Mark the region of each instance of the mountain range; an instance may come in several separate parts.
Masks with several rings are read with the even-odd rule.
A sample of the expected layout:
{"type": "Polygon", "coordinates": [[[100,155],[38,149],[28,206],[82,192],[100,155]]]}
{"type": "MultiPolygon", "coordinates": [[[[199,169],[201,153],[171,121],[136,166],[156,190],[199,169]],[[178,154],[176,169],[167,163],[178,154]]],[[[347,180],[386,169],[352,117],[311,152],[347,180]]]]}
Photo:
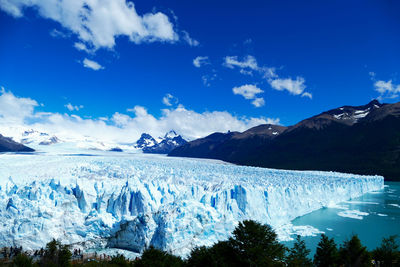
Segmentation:
{"type": "Polygon", "coordinates": [[[143,133],[136,143],[136,148],[142,149],[144,153],[167,154],[176,148],[187,143],[187,141],[183,139],[181,135],[178,135],[174,130],[170,130],[172,131],[167,132],[163,138],[158,138],[158,141],[150,135],[146,133],[143,133]]]}
{"type": "Polygon", "coordinates": [[[388,180],[400,180],[400,103],[390,104],[381,104],[376,99],[367,104],[360,106],[345,106],[327,111],[302,121],[290,127],[286,127],[275,125],[261,125],[250,129],[242,133],[237,132],[215,133],[204,138],[198,139],[176,148],[170,152],[169,156],[193,157],[219,159],[237,164],[281,169],[302,170],[315,170],[334,171],[372,175],[377,174],[382,175],[388,180]]]}

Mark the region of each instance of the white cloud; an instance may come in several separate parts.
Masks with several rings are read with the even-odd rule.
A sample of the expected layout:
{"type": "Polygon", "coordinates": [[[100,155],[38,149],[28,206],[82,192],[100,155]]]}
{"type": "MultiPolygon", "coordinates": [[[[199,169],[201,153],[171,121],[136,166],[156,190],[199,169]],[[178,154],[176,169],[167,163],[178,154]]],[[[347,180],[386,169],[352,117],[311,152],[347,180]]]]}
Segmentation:
{"type": "Polygon", "coordinates": [[[89,68],[96,71],[102,69],[103,69],[105,68],[98,63],[94,61],[90,60],[86,58],[82,61],[84,67],[89,68]]]}
{"type": "Polygon", "coordinates": [[[0,95],[0,120],[6,124],[10,124],[10,126],[13,124],[23,124],[25,120],[31,118],[35,107],[40,106],[35,100],[28,98],[24,98],[15,96],[12,92],[8,92],[1,86],[0,95]]]}
{"type": "Polygon", "coordinates": [[[56,29],[52,29],[54,30],[50,31],[50,35],[55,38],[65,38],[69,37],[69,34],[58,30],[56,29]]]}
{"type": "Polygon", "coordinates": [[[239,60],[237,56],[226,56],[224,59],[224,65],[229,68],[233,69],[235,67],[244,68],[248,68],[254,70],[259,70],[259,68],[256,60],[254,56],[248,55],[241,61],[239,60]]]}
{"type": "Polygon", "coordinates": [[[226,67],[233,69],[236,67],[240,69],[240,73],[246,75],[253,75],[253,71],[255,71],[261,74],[263,78],[267,78],[268,79],[276,77],[275,68],[262,66],[263,67],[259,66],[255,57],[250,55],[246,55],[242,60],[239,60],[238,56],[226,56],[224,59],[223,65],[226,67]]]}
{"type": "MultiPolygon", "coordinates": [[[[165,42],[173,42],[178,41],[179,37],[168,17],[164,14],[160,12],[150,13],[139,15],[136,11],[134,3],[123,0],[115,0],[111,1],[101,0],[79,0],[67,1],[45,0],[0,0],[0,9],[15,17],[23,17],[25,9],[30,8],[37,10],[38,14],[44,18],[53,20],[59,23],[66,29],[75,34],[79,38],[80,42],[85,44],[95,50],[99,48],[114,48],[116,37],[123,36],[128,37],[130,41],[136,43],[160,41],[165,42]]],[[[198,41],[192,40],[192,45],[198,41]]],[[[186,39],[191,37],[187,35],[186,39]]]]}
{"type": "Polygon", "coordinates": [[[381,95],[377,98],[381,101],[384,99],[393,99],[399,97],[400,89],[400,84],[393,84],[392,80],[387,81],[379,80],[374,83],[375,90],[381,95]]]}
{"type": "Polygon", "coordinates": [[[252,100],[254,100],[250,103],[256,107],[261,107],[265,105],[265,99],[261,97],[257,97],[257,95],[264,92],[264,91],[257,87],[257,86],[251,84],[247,84],[239,87],[234,87],[232,90],[235,95],[242,95],[245,99],[252,100]]]}
{"type": "Polygon", "coordinates": [[[171,105],[176,104],[178,103],[178,99],[172,95],[168,93],[163,97],[162,101],[164,105],[165,104],[167,106],[173,106],[171,105]]]}
{"type": "Polygon", "coordinates": [[[196,40],[190,37],[189,33],[185,31],[182,31],[183,36],[182,37],[183,40],[191,46],[195,47],[200,45],[199,41],[196,40]]]}
{"type": "Polygon", "coordinates": [[[255,98],[251,103],[256,107],[260,107],[265,105],[265,100],[262,98],[255,98]]]}
{"type": "Polygon", "coordinates": [[[283,79],[279,78],[271,80],[269,82],[272,88],[279,91],[287,90],[290,93],[294,95],[301,95],[306,87],[304,83],[305,83],[305,79],[301,77],[297,77],[296,80],[289,78],[283,79]]]}
{"type": "Polygon", "coordinates": [[[234,94],[237,95],[241,95],[246,99],[255,99],[256,95],[260,93],[263,93],[263,90],[254,85],[248,84],[237,87],[235,87],[232,89],[234,94]]]}
{"type": "Polygon", "coordinates": [[[10,92],[2,90],[0,94],[0,133],[6,133],[11,126],[21,126],[29,129],[31,128],[53,134],[61,138],[82,138],[91,137],[103,142],[116,142],[127,143],[136,141],[144,131],[154,136],[161,136],[171,129],[175,130],[186,138],[191,139],[202,137],[217,131],[221,132],[234,131],[243,131],[247,129],[261,124],[270,123],[278,124],[280,119],[273,119],[261,117],[257,118],[248,118],[235,116],[226,111],[220,111],[204,112],[200,113],[186,108],[181,105],[175,108],[165,109],[162,110],[162,115],[158,118],[148,112],[146,108],[141,106],[136,106],[129,110],[133,112],[133,116],[117,112],[113,114],[110,118],[103,116],[95,119],[85,118],[75,115],[64,114],[48,112],[39,112],[34,109],[39,105],[35,100],[28,98],[16,97],[10,92]]]}
{"type": "Polygon", "coordinates": [[[263,79],[266,79],[273,89],[281,91],[285,90],[289,91],[292,95],[300,95],[312,99],[312,94],[308,92],[304,92],[306,87],[304,78],[298,77],[294,80],[290,78],[286,78],[284,79],[279,77],[276,72],[276,68],[272,67],[259,66],[255,57],[250,55],[246,55],[241,61],[238,56],[225,56],[223,64],[224,66],[233,69],[238,67],[241,74],[253,76],[253,73],[259,73],[263,79]]]}
{"type": "Polygon", "coordinates": [[[370,73],[369,71],[369,77],[370,75],[371,79],[374,79],[376,75],[376,73],[371,71],[370,73]]]}
{"type": "Polygon", "coordinates": [[[240,69],[239,73],[240,72],[242,74],[246,75],[253,76],[253,72],[250,70],[240,69]]]}
{"type": "Polygon", "coordinates": [[[63,105],[70,111],[78,111],[83,108],[85,107],[82,105],[76,106],[78,105],[72,105],[71,103],[67,103],[69,104],[63,105]]]}
{"type": "Polygon", "coordinates": [[[304,92],[301,96],[304,97],[308,97],[306,98],[312,99],[312,94],[308,92],[304,92]]]}
{"type": "Polygon", "coordinates": [[[210,64],[209,61],[209,60],[208,56],[199,56],[194,59],[193,60],[193,65],[198,68],[200,68],[200,67],[205,65],[210,64]]]}
{"type": "Polygon", "coordinates": [[[73,44],[75,45],[74,46],[77,50],[82,51],[83,51],[89,54],[93,54],[94,52],[94,50],[93,49],[89,49],[84,43],[77,42],[73,44]]]}

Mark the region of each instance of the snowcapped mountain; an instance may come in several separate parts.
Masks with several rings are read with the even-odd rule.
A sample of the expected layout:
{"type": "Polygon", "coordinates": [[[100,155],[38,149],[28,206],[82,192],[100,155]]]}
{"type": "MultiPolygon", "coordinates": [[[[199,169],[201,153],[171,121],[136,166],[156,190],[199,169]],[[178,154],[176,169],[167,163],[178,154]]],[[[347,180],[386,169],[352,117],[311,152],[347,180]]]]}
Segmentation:
{"type": "Polygon", "coordinates": [[[400,159],[399,155],[400,141],[399,135],[400,131],[400,102],[391,104],[381,104],[376,99],[367,104],[360,106],[344,106],[324,112],[288,127],[261,125],[242,133],[232,133],[224,134],[216,133],[204,138],[192,141],[170,152],[170,156],[197,157],[219,159],[237,164],[281,169],[335,171],[363,174],[377,174],[382,175],[389,180],[400,180],[400,159]]]}
{"type": "Polygon", "coordinates": [[[185,140],[173,130],[168,132],[162,137],[158,138],[158,141],[148,134],[143,133],[137,142],[135,147],[141,149],[145,153],[166,154],[178,147],[188,142],[185,140]]]}
{"type": "Polygon", "coordinates": [[[66,133],[55,133],[45,132],[21,126],[12,126],[8,127],[3,127],[0,129],[0,133],[10,138],[14,141],[28,146],[39,152],[44,152],[56,154],[59,153],[87,153],[91,154],[96,153],[100,153],[108,151],[120,151],[139,152],[139,150],[135,148],[130,144],[122,144],[114,142],[105,142],[89,136],[72,136],[66,133]]]}
{"type": "Polygon", "coordinates": [[[60,142],[60,141],[56,136],[52,136],[54,137],[51,137],[48,139],[40,142],[39,145],[50,145],[55,144],[60,142]]]}
{"type": "Polygon", "coordinates": [[[0,134],[11,138],[13,141],[27,145],[40,152],[63,153],[87,153],[91,154],[95,152],[104,152],[109,151],[118,152],[123,151],[137,153],[150,153],[167,154],[173,149],[187,142],[184,139],[174,131],[172,130],[168,132],[162,137],[154,138],[149,134],[143,133],[134,145],[128,139],[124,143],[105,141],[88,136],[71,135],[67,133],[61,133],[45,132],[21,126],[13,126],[11,127],[4,127],[0,129],[0,134]]]}
{"type": "Polygon", "coordinates": [[[374,100],[369,103],[365,105],[359,106],[344,106],[337,109],[332,110],[325,112],[325,113],[330,115],[334,117],[335,119],[344,121],[348,121],[353,124],[357,122],[361,119],[366,117],[370,112],[375,110],[378,109],[384,105],[385,104],[381,104],[378,100],[374,100]]]}
{"type": "Polygon", "coordinates": [[[299,128],[307,128],[320,130],[332,124],[343,124],[349,126],[351,126],[359,122],[362,122],[372,111],[372,113],[386,105],[374,100],[369,103],[365,105],[359,106],[344,106],[324,112],[320,114],[304,120],[288,128],[288,132],[292,131],[299,128]]]}
{"type": "Polygon", "coordinates": [[[142,149],[147,147],[151,147],[157,144],[157,141],[150,135],[146,133],[143,133],[139,139],[137,141],[135,147],[142,149]]]}
{"type": "Polygon", "coordinates": [[[162,155],[134,154],[116,154],[112,156],[87,156],[53,155],[44,153],[36,155],[21,155],[1,154],[0,175],[0,246],[22,246],[26,249],[39,249],[54,237],[66,244],[85,249],[115,248],[138,252],[151,245],[179,255],[187,255],[194,246],[211,245],[217,241],[227,239],[239,221],[250,219],[271,225],[276,231],[280,240],[290,240],[294,234],[311,235],[322,232],[310,226],[302,226],[300,233],[290,222],[297,217],[321,208],[354,198],[371,191],[383,189],[384,183],[382,176],[363,176],[330,172],[277,170],[240,166],[214,161],[174,158],[168,158],[162,155]]]}

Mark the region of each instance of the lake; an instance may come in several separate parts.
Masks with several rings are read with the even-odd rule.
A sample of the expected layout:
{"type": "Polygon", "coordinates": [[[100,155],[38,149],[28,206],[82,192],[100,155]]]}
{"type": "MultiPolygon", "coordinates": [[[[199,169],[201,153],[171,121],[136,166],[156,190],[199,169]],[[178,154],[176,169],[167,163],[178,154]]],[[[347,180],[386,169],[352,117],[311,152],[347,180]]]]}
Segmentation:
{"type": "MultiPolygon", "coordinates": [[[[385,182],[385,187],[383,190],[366,194],[362,196],[339,204],[334,207],[324,208],[313,212],[295,219],[292,225],[310,225],[324,232],[328,236],[334,238],[337,244],[341,244],[344,240],[348,240],[353,233],[358,235],[363,245],[367,246],[370,250],[380,246],[382,238],[392,235],[400,235],[400,182],[385,182]]],[[[318,243],[320,240],[320,235],[303,237],[312,254],[314,254],[318,243]]],[[[290,247],[294,242],[285,242],[290,247]]],[[[397,242],[400,243],[400,237],[397,242]]]]}

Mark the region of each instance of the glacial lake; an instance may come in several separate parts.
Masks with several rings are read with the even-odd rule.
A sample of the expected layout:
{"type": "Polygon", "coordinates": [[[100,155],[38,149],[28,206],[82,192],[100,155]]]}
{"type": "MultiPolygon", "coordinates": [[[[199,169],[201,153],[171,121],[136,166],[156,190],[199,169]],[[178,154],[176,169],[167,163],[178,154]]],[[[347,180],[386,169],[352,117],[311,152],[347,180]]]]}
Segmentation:
{"type": "MultiPolygon", "coordinates": [[[[366,194],[362,196],[348,201],[340,203],[335,207],[324,208],[300,217],[292,221],[293,225],[310,225],[318,229],[323,232],[328,236],[335,239],[336,244],[342,244],[342,242],[349,239],[353,233],[358,235],[362,243],[370,250],[374,249],[380,245],[383,237],[388,237],[391,235],[398,235],[397,243],[400,243],[400,182],[385,182],[385,187],[383,190],[366,194]]],[[[313,236],[302,237],[311,251],[312,256],[315,252],[317,245],[320,240],[320,234],[313,236]]],[[[286,245],[291,246],[294,242],[285,242],[286,245]]]]}

